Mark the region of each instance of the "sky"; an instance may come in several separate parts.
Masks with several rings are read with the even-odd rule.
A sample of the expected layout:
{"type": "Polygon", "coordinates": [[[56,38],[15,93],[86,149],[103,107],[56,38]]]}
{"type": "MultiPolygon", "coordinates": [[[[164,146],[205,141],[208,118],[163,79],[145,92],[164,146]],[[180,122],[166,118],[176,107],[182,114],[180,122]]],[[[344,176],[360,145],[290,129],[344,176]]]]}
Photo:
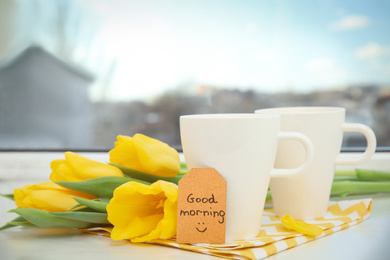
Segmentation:
{"type": "Polygon", "coordinates": [[[127,1],[123,0],[103,1],[89,1],[102,20],[100,31],[108,57],[113,57],[110,61],[114,61],[114,68],[111,72],[111,78],[106,88],[97,88],[92,91],[92,97],[108,100],[127,100],[145,98],[159,94],[189,82],[194,84],[272,92],[285,91],[297,91],[304,92],[322,89],[367,84],[390,85],[390,0],[348,0],[344,1],[332,0],[274,0],[163,0],[127,1]]]}

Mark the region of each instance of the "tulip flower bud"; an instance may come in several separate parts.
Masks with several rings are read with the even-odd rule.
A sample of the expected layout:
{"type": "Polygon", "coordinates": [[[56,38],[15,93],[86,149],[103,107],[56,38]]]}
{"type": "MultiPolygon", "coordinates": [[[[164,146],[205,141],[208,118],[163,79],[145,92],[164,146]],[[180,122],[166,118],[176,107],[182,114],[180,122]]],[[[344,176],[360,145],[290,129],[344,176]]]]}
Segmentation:
{"type": "Polygon", "coordinates": [[[79,181],[106,176],[113,176],[122,177],[124,176],[121,170],[114,166],[95,161],[85,157],[72,152],[65,152],[65,159],[59,159],[52,161],[50,166],[52,170],[50,177],[51,181],[79,181]]]}
{"type": "Polygon", "coordinates": [[[180,159],[177,151],[165,143],[141,134],[136,134],[132,137],[124,136],[117,136],[118,141],[115,144],[115,148],[110,151],[110,163],[121,165],[145,173],[162,177],[175,177],[180,170],[180,159]]]}

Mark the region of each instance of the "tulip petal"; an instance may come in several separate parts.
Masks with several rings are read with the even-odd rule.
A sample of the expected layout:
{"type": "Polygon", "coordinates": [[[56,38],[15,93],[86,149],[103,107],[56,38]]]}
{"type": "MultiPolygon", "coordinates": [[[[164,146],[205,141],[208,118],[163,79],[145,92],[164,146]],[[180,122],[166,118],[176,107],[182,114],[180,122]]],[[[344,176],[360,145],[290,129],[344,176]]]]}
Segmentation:
{"type": "Polygon", "coordinates": [[[51,170],[55,170],[57,168],[62,164],[66,164],[66,161],[63,159],[55,159],[57,160],[53,160],[50,164],[50,166],[51,170]]]}
{"type": "Polygon", "coordinates": [[[114,147],[117,147],[123,143],[127,142],[132,140],[132,137],[127,136],[123,135],[118,135],[117,138],[117,142],[115,142],[114,147]]]}
{"type": "Polygon", "coordinates": [[[74,199],[69,196],[69,194],[64,191],[54,190],[38,190],[30,193],[30,201],[34,208],[43,209],[54,212],[62,212],[66,211],[78,203],[74,199]]]}
{"type": "Polygon", "coordinates": [[[136,148],[138,157],[140,162],[147,171],[144,171],[158,176],[172,177],[176,176],[180,169],[180,159],[177,151],[168,145],[156,139],[151,138],[141,134],[137,134],[133,136],[133,141],[136,148]]]}
{"type": "MultiPolygon", "coordinates": [[[[161,219],[162,218],[162,214],[158,214],[160,215],[152,215],[146,216],[142,218],[136,217],[132,219],[131,223],[128,225],[123,229],[119,229],[114,227],[111,234],[111,238],[114,240],[120,240],[128,238],[143,236],[143,235],[147,234],[153,230],[161,219]]],[[[143,239],[141,239],[143,240],[138,242],[148,241],[143,239]]]]}
{"type": "Polygon", "coordinates": [[[110,212],[109,217],[109,221],[112,223],[117,223],[120,225],[128,225],[128,219],[132,220],[131,219],[135,217],[143,217],[152,214],[156,213],[156,207],[159,202],[153,193],[157,193],[151,187],[146,185],[133,182],[129,182],[122,185],[115,190],[113,197],[107,207],[107,211],[110,212]]]}
{"type": "Polygon", "coordinates": [[[110,151],[110,162],[114,164],[120,165],[145,173],[163,177],[175,177],[180,171],[180,159],[177,151],[165,143],[153,138],[140,134],[135,134],[132,138],[125,136],[117,136],[118,141],[115,144],[115,148],[110,151]]]}
{"type": "Polygon", "coordinates": [[[74,196],[90,199],[94,197],[89,196],[70,190],[64,188],[52,182],[37,183],[39,184],[27,185],[15,189],[14,192],[15,204],[20,208],[35,208],[44,210],[49,211],[57,211],[61,212],[66,211],[70,208],[74,207],[78,203],[71,197],[74,196]]]}
{"type": "Polygon", "coordinates": [[[129,182],[122,185],[114,191],[114,195],[107,207],[108,217],[109,222],[114,226],[111,236],[114,240],[129,239],[134,242],[143,242],[159,238],[172,238],[176,233],[177,191],[177,185],[163,181],[158,181],[149,186],[135,182],[129,182]]]}
{"type": "Polygon", "coordinates": [[[144,167],[143,166],[140,162],[138,158],[137,152],[132,138],[124,138],[124,136],[123,135],[121,139],[120,137],[122,136],[117,136],[118,140],[125,140],[117,144],[119,141],[116,143],[115,148],[109,151],[110,158],[110,162],[113,163],[130,167],[139,171],[144,171],[144,167]]]}
{"type": "Polygon", "coordinates": [[[178,197],[177,190],[177,186],[171,183],[160,181],[152,184],[158,187],[162,192],[163,190],[166,197],[164,204],[164,217],[156,228],[156,230],[161,229],[159,236],[162,239],[167,239],[172,237],[176,234],[177,226],[177,201],[178,197]]]}
{"type": "Polygon", "coordinates": [[[123,177],[123,173],[116,167],[99,162],[93,160],[72,152],[65,152],[65,159],[67,164],[72,172],[76,173],[75,177],[79,181],[94,178],[106,176],[112,176],[123,177]]]}
{"type": "Polygon", "coordinates": [[[156,189],[156,190],[164,193],[165,200],[163,205],[164,209],[164,215],[162,219],[150,233],[140,237],[136,237],[131,239],[132,242],[144,242],[152,240],[158,238],[163,239],[167,239],[171,238],[176,235],[177,227],[177,186],[171,183],[167,182],[158,181],[158,182],[152,184],[152,188],[156,189]]]}
{"type": "Polygon", "coordinates": [[[51,172],[50,179],[53,181],[78,181],[80,180],[72,171],[66,163],[65,160],[59,160],[53,164],[54,160],[51,165],[53,165],[52,170],[52,174],[51,172]]]}

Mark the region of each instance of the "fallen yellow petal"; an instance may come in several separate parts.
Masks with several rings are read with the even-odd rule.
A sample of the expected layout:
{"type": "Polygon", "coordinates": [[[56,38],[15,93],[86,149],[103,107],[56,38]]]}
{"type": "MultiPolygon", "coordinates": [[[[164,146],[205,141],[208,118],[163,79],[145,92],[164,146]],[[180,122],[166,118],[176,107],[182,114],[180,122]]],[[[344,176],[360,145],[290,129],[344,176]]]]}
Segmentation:
{"type": "Polygon", "coordinates": [[[316,236],[322,233],[323,232],[322,228],[319,227],[313,224],[309,224],[303,221],[297,221],[293,219],[290,215],[284,215],[286,216],[282,217],[281,222],[285,228],[294,230],[302,234],[310,235],[312,236],[316,236]]]}

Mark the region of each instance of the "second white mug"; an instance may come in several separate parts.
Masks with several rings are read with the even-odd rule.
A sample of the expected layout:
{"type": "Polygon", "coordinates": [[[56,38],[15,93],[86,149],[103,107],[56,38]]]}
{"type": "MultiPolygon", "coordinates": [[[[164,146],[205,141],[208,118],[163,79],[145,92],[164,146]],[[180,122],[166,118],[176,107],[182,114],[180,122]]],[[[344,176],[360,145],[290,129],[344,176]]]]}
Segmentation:
{"type": "MultiPolygon", "coordinates": [[[[281,131],[295,131],[303,134],[310,138],[314,146],[315,154],[315,158],[312,165],[301,175],[288,178],[278,179],[271,180],[270,185],[274,207],[276,215],[282,217],[287,213],[297,220],[310,219],[322,217],[326,214],[335,170],[335,165],[342,164],[358,164],[368,160],[376,150],[376,140],[374,132],[367,126],[360,124],[349,124],[345,123],[345,109],[340,107],[285,107],[283,108],[260,109],[255,111],[256,114],[277,114],[281,115],[281,131]],[[359,157],[351,158],[344,158],[340,157],[340,152],[344,131],[359,132],[365,136],[367,140],[367,147],[365,153],[359,157]]],[[[305,155],[304,149],[299,143],[287,141],[285,142],[280,142],[277,157],[275,163],[276,167],[293,167],[300,164],[303,160],[305,155]]]]}

